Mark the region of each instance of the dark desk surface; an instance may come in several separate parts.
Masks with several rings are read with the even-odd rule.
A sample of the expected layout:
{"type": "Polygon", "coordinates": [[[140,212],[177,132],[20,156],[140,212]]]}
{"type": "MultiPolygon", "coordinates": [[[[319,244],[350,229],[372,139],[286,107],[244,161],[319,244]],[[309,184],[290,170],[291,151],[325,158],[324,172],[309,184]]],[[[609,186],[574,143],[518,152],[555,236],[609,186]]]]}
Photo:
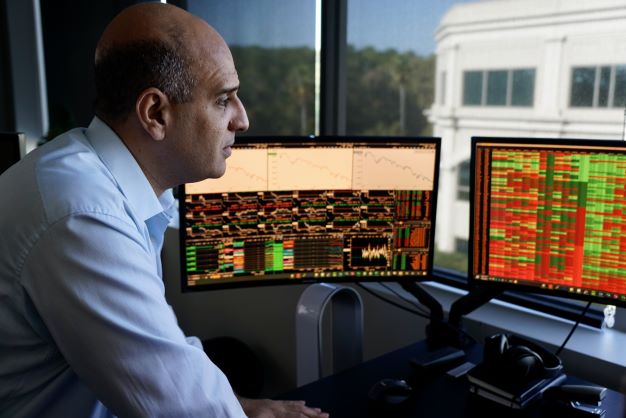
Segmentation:
{"type": "MultiPolygon", "coordinates": [[[[331,418],[393,418],[412,417],[427,418],[434,417],[443,418],[496,416],[500,417],[521,416],[538,417],[557,416],[543,413],[538,402],[521,413],[470,394],[468,388],[468,384],[465,378],[453,378],[442,373],[431,376],[416,376],[409,363],[410,358],[418,356],[427,350],[426,343],[420,342],[384,355],[342,372],[319,380],[277,397],[282,399],[305,400],[308,405],[320,408],[330,414],[331,418]],[[414,394],[400,406],[383,408],[370,402],[367,395],[371,385],[384,378],[401,378],[407,380],[414,388],[414,394]]],[[[626,418],[626,396],[614,391],[609,391],[602,403],[602,408],[606,410],[605,418],[626,418]]],[[[479,345],[469,350],[468,359],[478,364],[482,354],[479,345]]],[[[580,380],[568,376],[568,383],[581,383],[580,380]]]]}

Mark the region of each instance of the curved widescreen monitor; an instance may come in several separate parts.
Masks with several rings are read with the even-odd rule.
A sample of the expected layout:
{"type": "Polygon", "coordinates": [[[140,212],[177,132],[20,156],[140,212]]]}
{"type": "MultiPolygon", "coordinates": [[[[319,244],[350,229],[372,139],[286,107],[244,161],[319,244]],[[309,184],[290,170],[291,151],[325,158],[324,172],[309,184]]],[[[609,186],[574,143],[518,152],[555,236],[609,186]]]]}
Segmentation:
{"type": "Polygon", "coordinates": [[[470,284],[510,290],[531,291],[622,306],[626,306],[626,142],[599,140],[574,140],[474,137],[472,141],[471,177],[470,284]]]}
{"type": "Polygon", "coordinates": [[[430,277],[432,272],[435,217],[440,145],[440,138],[376,137],[242,137],[235,143],[224,177],[181,186],[179,193],[180,204],[181,258],[183,290],[202,290],[228,287],[291,283],[402,280],[418,280],[430,277]]]}

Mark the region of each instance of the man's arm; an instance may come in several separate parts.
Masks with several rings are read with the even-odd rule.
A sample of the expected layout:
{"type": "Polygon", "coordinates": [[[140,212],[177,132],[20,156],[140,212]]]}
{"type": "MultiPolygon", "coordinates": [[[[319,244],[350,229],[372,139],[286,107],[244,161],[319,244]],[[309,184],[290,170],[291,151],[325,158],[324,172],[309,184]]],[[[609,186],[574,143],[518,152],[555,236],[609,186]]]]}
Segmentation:
{"type": "Polygon", "coordinates": [[[157,258],[135,225],[110,215],[73,215],[58,222],[40,238],[26,260],[22,275],[23,284],[61,353],[73,370],[111,411],[119,416],[182,417],[244,417],[243,412],[225,376],[206,356],[201,349],[188,344],[164,296],[163,283],[157,272],[157,258]]]}

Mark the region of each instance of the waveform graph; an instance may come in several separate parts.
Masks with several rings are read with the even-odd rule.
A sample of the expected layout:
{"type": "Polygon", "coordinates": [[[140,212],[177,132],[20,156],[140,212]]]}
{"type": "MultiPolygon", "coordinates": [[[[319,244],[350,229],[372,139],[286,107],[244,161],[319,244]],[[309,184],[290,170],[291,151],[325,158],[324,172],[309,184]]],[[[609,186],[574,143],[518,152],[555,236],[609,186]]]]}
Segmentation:
{"type": "Polygon", "coordinates": [[[352,151],[348,149],[328,148],[286,148],[282,149],[268,149],[268,185],[270,190],[313,190],[348,189],[352,188],[352,151]]]}
{"type": "Polygon", "coordinates": [[[227,160],[226,165],[227,166],[225,174],[221,177],[216,179],[208,179],[195,183],[190,183],[185,186],[185,190],[187,194],[257,191],[263,191],[268,189],[267,168],[267,150],[263,149],[256,149],[234,148],[232,154],[227,160]]]}
{"type": "Polygon", "coordinates": [[[354,148],[353,176],[353,188],[367,190],[387,189],[396,190],[433,190],[436,155],[436,149],[390,148],[354,148]]]}
{"type": "Polygon", "coordinates": [[[373,237],[353,237],[350,241],[350,267],[356,269],[370,267],[389,267],[392,258],[390,244],[388,238],[379,236],[373,237]]]}

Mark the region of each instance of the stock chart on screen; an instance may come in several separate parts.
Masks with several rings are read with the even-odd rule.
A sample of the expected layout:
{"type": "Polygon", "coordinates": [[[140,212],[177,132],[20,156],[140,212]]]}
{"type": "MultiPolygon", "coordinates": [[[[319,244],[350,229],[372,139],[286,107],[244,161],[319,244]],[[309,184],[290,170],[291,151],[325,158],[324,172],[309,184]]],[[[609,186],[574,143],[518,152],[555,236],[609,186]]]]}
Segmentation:
{"type": "Polygon", "coordinates": [[[497,282],[508,285],[528,286],[554,293],[600,301],[626,302],[626,144],[618,141],[578,140],[536,140],[473,138],[472,253],[472,279],[481,282],[497,282]]]}
{"type": "Polygon", "coordinates": [[[281,141],[274,138],[242,138],[234,148],[223,177],[185,185],[181,196],[181,242],[184,288],[189,291],[225,285],[247,285],[321,281],[391,280],[425,277],[432,271],[435,205],[439,144],[437,138],[324,138],[281,141]]]}

